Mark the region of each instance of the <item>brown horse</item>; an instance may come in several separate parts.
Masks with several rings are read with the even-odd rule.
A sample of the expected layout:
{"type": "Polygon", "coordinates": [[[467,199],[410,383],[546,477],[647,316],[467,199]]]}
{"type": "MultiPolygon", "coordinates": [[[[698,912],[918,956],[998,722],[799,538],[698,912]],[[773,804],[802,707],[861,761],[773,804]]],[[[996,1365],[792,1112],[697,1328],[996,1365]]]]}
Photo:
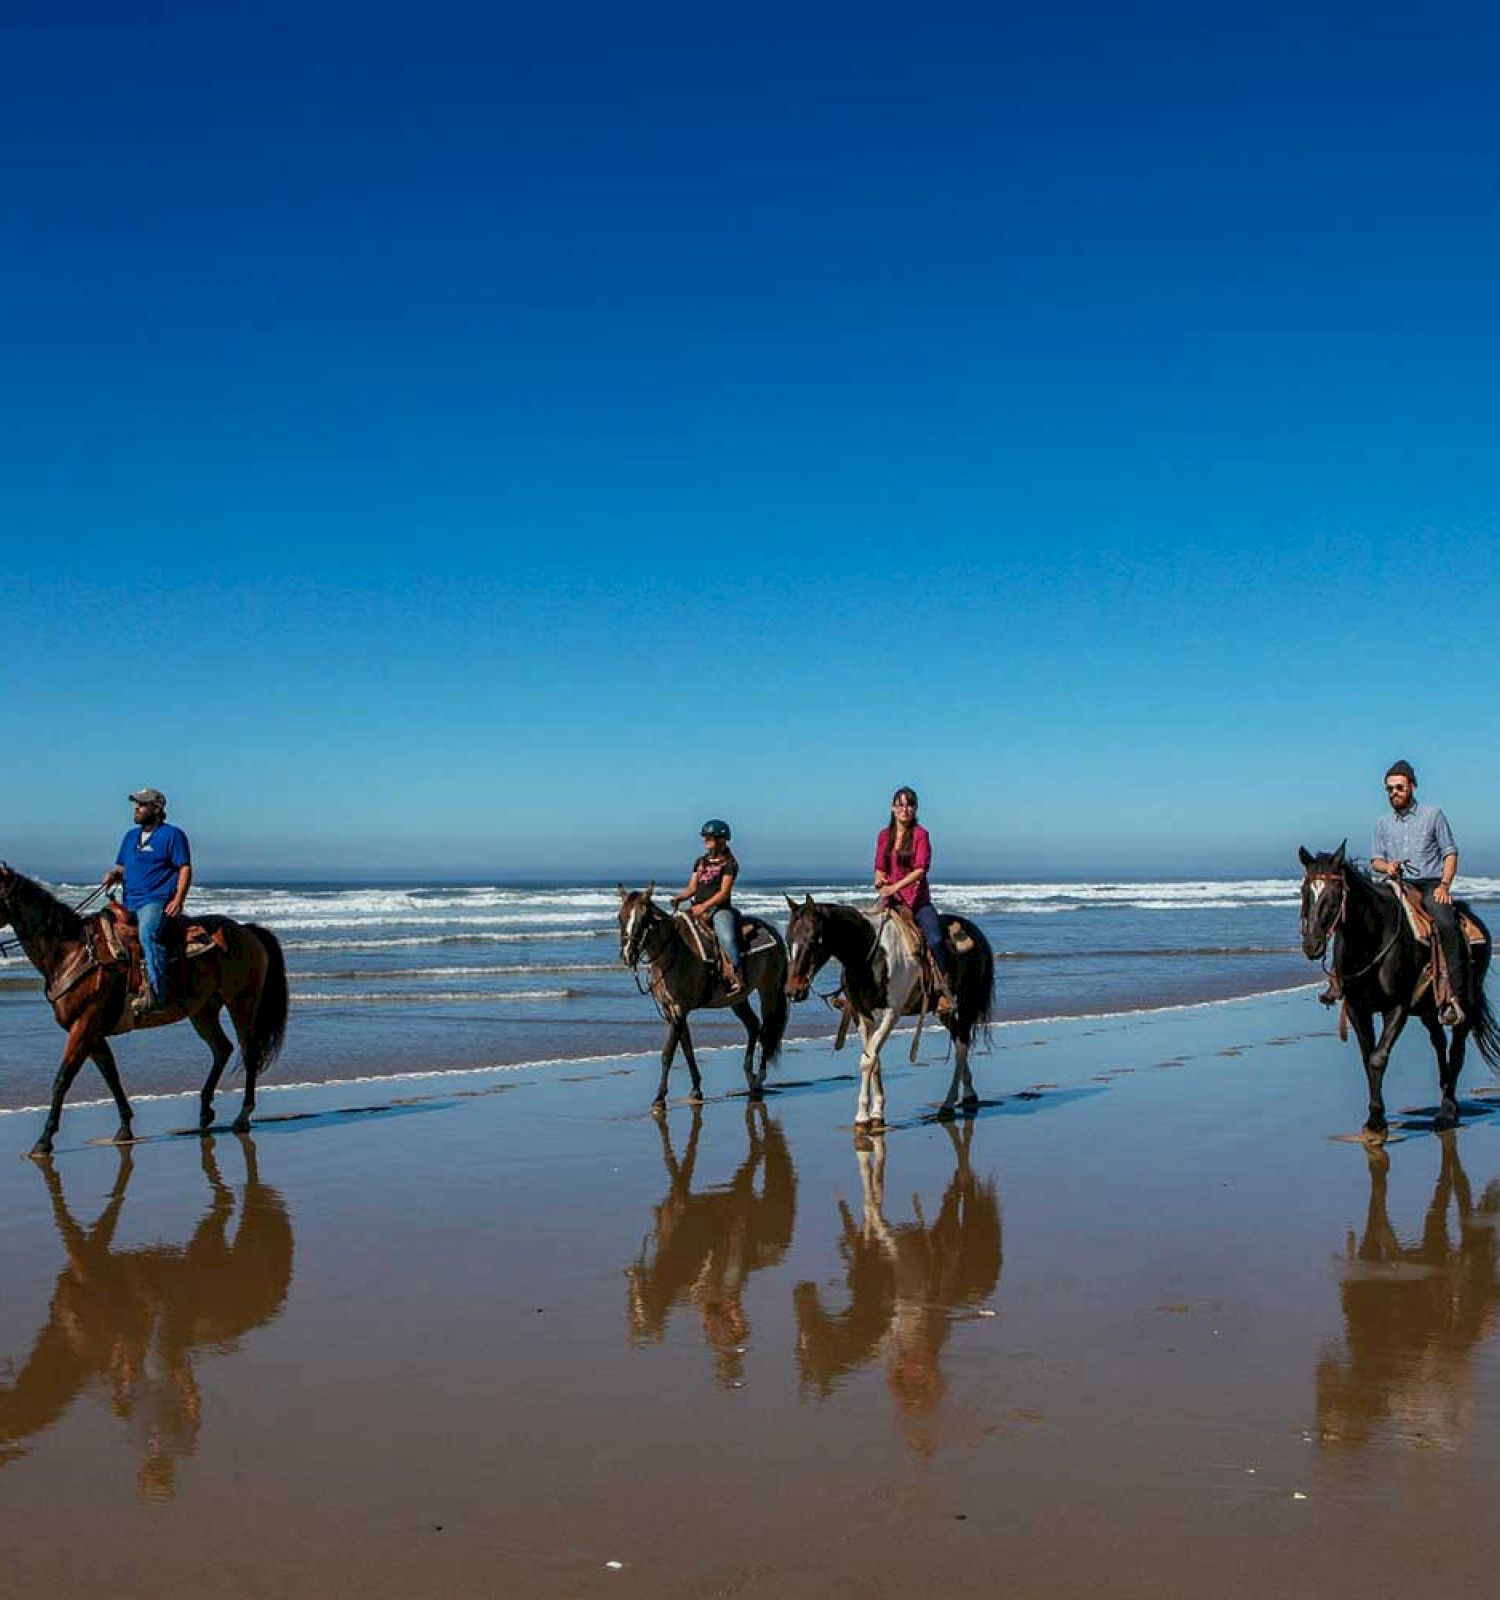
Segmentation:
{"type": "MultiPolygon", "coordinates": [[[[24,953],[44,979],[57,1023],[68,1033],[46,1121],[31,1154],[50,1155],[65,1096],[86,1059],[93,1059],[111,1093],[121,1118],[115,1141],[129,1142],[133,1115],[106,1037],[131,1029],[125,966],[100,956],[99,917],[82,918],[38,884],[0,863],[0,928],[10,925],[24,953]]],[[[143,1019],[140,1026],[153,1027],[188,1019],[213,1052],[213,1062],[200,1094],[200,1129],[212,1127],[214,1092],[234,1048],[219,1020],[226,1005],[238,1036],[245,1076],[245,1097],[233,1127],[239,1133],[249,1128],[258,1076],[272,1063],[282,1044],[288,1014],[288,993],[284,958],[278,940],[267,929],[218,916],[193,919],[216,937],[212,949],[185,962],[181,991],[166,1009],[143,1019]]]]}

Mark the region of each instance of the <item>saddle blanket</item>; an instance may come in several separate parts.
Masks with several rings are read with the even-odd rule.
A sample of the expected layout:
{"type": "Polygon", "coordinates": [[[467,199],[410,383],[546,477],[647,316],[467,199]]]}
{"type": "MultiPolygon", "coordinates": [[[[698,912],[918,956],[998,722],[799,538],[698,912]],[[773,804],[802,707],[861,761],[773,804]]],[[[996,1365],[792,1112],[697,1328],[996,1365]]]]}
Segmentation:
{"type": "MultiPolygon", "coordinates": [[[[706,964],[717,967],[720,961],[720,945],[710,922],[685,913],[678,913],[675,918],[686,942],[706,964]]],[[[776,932],[758,917],[741,916],[739,921],[742,960],[775,947],[779,941],[776,932]]]]}

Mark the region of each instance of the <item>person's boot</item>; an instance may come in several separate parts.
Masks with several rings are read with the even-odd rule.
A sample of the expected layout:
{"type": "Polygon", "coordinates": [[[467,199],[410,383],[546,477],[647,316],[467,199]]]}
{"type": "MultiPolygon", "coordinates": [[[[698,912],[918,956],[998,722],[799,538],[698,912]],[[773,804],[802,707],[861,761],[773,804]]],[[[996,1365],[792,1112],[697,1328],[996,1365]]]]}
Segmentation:
{"type": "Polygon", "coordinates": [[[1343,999],[1343,994],[1340,980],[1337,972],[1330,975],[1328,984],[1318,997],[1320,1003],[1326,1006],[1334,1006],[1340,1004],[1343,999]]]}
{"type": "Polygon", "coordinates": [[[1448,1027],[1456,1027],[1462,1025],[1465,1019],[1464,1011],[1457,1000],[1451,995],[1440,1004],[1437,1015],[1440,1025],[1448,1027]]]}
{"type": "Polygon", "coordinates": [[[732,1000],[742,996],[745,992],[745,986],[742,967],[731,963],[728,973],[728,997],[732,1000]]]}
{"type": "Polygon", "coordinates": [[[141,994],[133,1000],[133,1018],[138,1022],[166,1010],[167,1005],[148,984],[141,994]]]}

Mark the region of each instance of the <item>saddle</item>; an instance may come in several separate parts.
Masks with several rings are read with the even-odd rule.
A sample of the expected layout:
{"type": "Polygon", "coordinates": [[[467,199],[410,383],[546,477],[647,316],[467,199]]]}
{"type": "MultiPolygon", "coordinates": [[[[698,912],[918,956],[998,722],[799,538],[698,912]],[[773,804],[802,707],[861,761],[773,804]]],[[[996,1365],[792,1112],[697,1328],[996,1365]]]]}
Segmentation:
{"type": "MultiPolygon", "coordinates": [[[[941,988],[936,965],[930,948],[911,910],[904,902],[896,901],[890,907],[890,912],[911,956],[919,962],[922,976],[920,988],[907,1006],[907,1015],[935,1009],[941,988]]],[[[946,947],[954,959],[973,950],[973,942],[960,919],[939,914],[946,947]]]]}
{"type": "MultiPolygon", "coordinates": [[[[678,912],[674,918],[687,944],[704,964],[717,971],[727,987],[730,979],[730,964],[710,921],[693,916],[685,912],[678,912]]],[[[751,956],[776,947],[778,937],[772,928],[761,919],[736,912],[737,917],[742,966],[751,956]]]]}
{"type": "MultiPolygon", "coordinates": [[[[1449,973],[1441,941],[1436,937],[1433,917],[1423,906],[1421,890],[1398,878],[1393,885],[1413,936],[1419,945],[1427,947],[1429,954],[1413,995],[1413,1005],[1430,987],[1439,1004],[1455,997],[1453,975],[1449,973]]],[[[1485,945],[1485,933],[1462,903],[1454,903],[1461,937],[1471,948],[1485,945]]]]}
{"type": "MultiPolygon", "coordinates": [[[[146,995],[147,985],[143,954],[136,917],[117,902],[111,902],[105,909],[87,920],[96,926],[98,936],[94,942],[101,964],[124,966],[126,970],[127,999],[132,1002],[146,995]]],[[[181,991],[181,967],[184,962],[215,951],[227,954],[228,944],[222,920],[217,918],[207,922],[180,917],[163,918],[162,934],[168,960],[168,989],[181,991]]],[[[134,1007],[127,1003],[127,1017],[134,1007]]]]}
{"type": "MultiPolygon", "coordinates": [[[[1397,881],[1394,886],[1398,892],[1400,903],[1414,937],[1419,944],[1432,946],[1434,930],[1433,919],[1423,906],[1420,889],[1404,881],[1397,881]]],[[[1472,946],[1484,945],[1485,934],[1463,903],[1456,903],[1455,907],[1460,932],[1466,943],[1472,946]]]]}

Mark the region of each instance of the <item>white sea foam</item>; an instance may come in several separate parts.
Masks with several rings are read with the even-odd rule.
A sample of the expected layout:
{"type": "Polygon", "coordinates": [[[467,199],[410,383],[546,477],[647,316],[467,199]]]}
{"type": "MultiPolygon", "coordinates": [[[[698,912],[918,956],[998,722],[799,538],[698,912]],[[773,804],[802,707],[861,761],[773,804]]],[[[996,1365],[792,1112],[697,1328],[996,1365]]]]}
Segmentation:
{"type": "Polygon", "coordinates": [[[577,992],[567,988],[516,990],[457,990],[435,991],[405,990],[370,991],[306,991],[293,988],[292,997],[296,1004],[370,1004],[379,1003],[417,1005],[425,1003],[493,1003],[554,1000],[572,998],[577,992]]]}

